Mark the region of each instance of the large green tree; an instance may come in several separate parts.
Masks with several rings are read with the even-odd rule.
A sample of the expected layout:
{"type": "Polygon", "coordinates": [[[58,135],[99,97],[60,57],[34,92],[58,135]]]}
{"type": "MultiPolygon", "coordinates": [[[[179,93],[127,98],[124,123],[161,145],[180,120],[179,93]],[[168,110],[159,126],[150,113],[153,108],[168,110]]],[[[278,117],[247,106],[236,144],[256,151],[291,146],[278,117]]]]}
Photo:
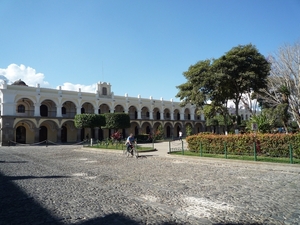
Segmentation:
{"type": "Polygon", "coordinates": [[[214,64],[215,70],[222,74],[222,76],[220,76],[222,88],[227,89],[227,98],[232,100],[234,102],[236,111],[236,116],[238,116],[238,112],[241,99],[245,94],[255,92],[263,88],[267,87],[267,79],[270,73],[270,64],[267,60],[251,43],[247,45],[240,45],[233,48],[223,56],[216,60],[215,60],[214,64]]]}
{"type": "Polygon", "coordinates": [[[188,71],[184,72],[183,74],[187,80],[187,82],[178,86],[179,91],[176,96],[182,101],[182,105],[185,105],[189,103],[201,108],[208,103],[212,103],[213,106],[218,107],[223,106],[227,108],[227,104],[229,100],[233,101],[236,107],[236,116],[238,116],[239,105],[243,94],[256,91],[267,86],[267,79],[270,69],[270,65],[263,55],[259,53],[255,46],[250,44],[246,45],[240,45],[231,49],[231,50],[217,60],[208,60],[200,61],[194,65],[190,66],[188,71]]]}

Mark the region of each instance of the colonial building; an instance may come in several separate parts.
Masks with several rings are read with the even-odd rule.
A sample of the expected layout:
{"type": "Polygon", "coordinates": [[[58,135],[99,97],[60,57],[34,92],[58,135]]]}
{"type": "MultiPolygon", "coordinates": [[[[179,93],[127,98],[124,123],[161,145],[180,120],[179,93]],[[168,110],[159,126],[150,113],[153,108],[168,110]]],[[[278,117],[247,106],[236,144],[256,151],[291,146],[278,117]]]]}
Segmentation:
{"type": "Polygon", "coordinates": [[[131,123],[131,127],[122,131],[124,137],[131,133],[135,135],[140,134],[149,134],[156,130],[161,125],[164,131],[164,136],[167,138],[178,137],[180,130],[185,134],[185,129],[187,125],[191,125],[193,133],[197,133],[205,131],[205,123],[203,115],[197,115],[196,109],[192,104],[181,108],[179,102],[167,101],[162,98],[159,100],[151,98],[130,97],[126,94],[123,96],[115,96],[111,89],[111,84],[104,82],[98,82],[95,93],[80,92],[82,90],[74,91],[62,90],[60,86],[58,89],[41,88],[39,84],[35,87],[30,87],[20,80],[10,85],[5,82],[0,86],[0,102],[1,106],[0,117],[0,139],[1,145],[7,145],[11,142],[31,144],[47,140],[58,143],[72,143],[79,142],[86,138],[92,138],[100,140],[110,137],[112,130],[97,128],[91,130],[90,128],[78,129],[74,126],[74,118],[76,114],[89,113],[95,114],[119,112],[124,112],[130,115],[131,123]]]}

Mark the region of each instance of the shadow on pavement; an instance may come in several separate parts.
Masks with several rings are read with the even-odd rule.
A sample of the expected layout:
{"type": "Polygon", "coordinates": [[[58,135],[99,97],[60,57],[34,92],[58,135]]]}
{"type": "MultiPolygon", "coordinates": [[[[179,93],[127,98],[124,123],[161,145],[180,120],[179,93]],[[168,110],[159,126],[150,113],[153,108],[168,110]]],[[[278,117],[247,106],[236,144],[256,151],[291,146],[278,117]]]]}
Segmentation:
{"type": "Polygon", "coordinates": [[[0,163],[27,163],[27,161],[0,161],[0,163]]]}
{"type": "MultiPolygon", "coordinates": [[[[25,179],[48,178],[52,179],[55,178],[63,178],[63,176],[43,176],[39,177],[31,176],[6,176],[0,172],[0,225],[38,224],[61,225],[69,223],[71,221],[67,221],[63,218],[59,218],[55,216],[49,211],[44,208],[37,202],[19,187],[13,183],[13,180],[25,179]]],[[[139,222],[135,221],[124,215],[119,213],[113,213],[105,216],[92,219],[76,223],[76,225],[135,225],[144,224],[139,222]]],[[[171,223],[161,223],[161,225],[170,225],[175,223],[169,222],[171,223]]]]}
{"type": "Polygon", "coordinates": [[[212,225],[264,225],[261,223],[253,223],[249,222],[251,223],[217,223],[212,225]]]}
{"type": "Polygon", "coordinates": [[[101,217],[89,220],[85,222],[80,223],[80,225],[118,225],[137,225],[142,224],[135,221],[124,215],[117,213],[113,213],[111,214],[104,216],[106,217],[101,217]]]}
{"type": "Polygon", "coordinates": [[[4,225],[9,224],[13,225],[22,224],[32,224],[43,223],[48,224],[59,225],[64,223],[59,222],[59,219],[50,214],[47,210],[41,207],[39,203],[35,202],[34,199],[29,196],[16,185],[12,182],[10,178],[0,173],[0,219],[0,225],[4,225]]]}
{"type": "MultiPolygon", "coordinates": [[[[62,178],[62,176],[44,176],[40,177],[28,176],[5,176],[0,171],[0,225],[38,224],[61,225],[65,224],[64,218],[59,218],[53,215],[49,211],[45,209],[37,202],[33,198],[29,196],[15,184],[11,181],[21,179],[44,178],[62,178]]],[[[81,223],[75,223],[79,225],[106,224],[130,224],[135,225],[140,224],[125,216],[121,214],[114,213],[103,217],[101,217],[85,221],[81,223]]]]}
{"type": "Polygon", "coordinates": [[[72,176],[5,176],[6,180],[10,180],[8,181],[15,180],[31,179],[44,179],[51,178],[49,179],[58,178],[72,178],[72,176]]]}

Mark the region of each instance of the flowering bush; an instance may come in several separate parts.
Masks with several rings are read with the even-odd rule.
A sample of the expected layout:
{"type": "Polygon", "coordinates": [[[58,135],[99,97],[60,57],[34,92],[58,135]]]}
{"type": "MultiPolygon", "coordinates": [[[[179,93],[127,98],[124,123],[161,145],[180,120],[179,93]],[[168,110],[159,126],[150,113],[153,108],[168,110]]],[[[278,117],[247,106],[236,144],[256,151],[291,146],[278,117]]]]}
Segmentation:
{"type": "Polygon", "coordinates": [[[122,134],[118,131],[114,133],[111,135],[112,140],[113,139],[114,140],[121,141],[122,137],[122,134]]]}

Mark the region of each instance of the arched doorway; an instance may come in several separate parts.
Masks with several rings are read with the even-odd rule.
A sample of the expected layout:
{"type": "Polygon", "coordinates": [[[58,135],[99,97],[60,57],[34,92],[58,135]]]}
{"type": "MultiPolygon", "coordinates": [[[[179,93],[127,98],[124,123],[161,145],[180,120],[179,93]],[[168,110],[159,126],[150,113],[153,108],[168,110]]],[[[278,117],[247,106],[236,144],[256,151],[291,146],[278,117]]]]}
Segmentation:
{"type": "Polygon", "coordinates": [[[100,128],[98,132],[98,138],[99,140],[103,140],[103,130],[100,128]]]}
{"type": "Polygon", "coordinates": [[[135,119],[139,118],[138,117],[138,114],[136,110],[135,112],[135,119]]]}
{"type": "Polygon", "coordinates": [[[26,128],[23,126],[19,126],[18,128],[17,126],[16,133],[16,142],[19,143],[25,144],[26,142],[26,128]]]}
{"type": "Polygon", "coordinates": [[[146,128],[146,134],[150,134],[150,127],[148,125],[146,128]]]}
{"type": "Polygon", "coordinates": [[[41,142],[47,140],[47,127],[43,126],[41,126],[39,132],[39,141],[41,142]]]}
{"type": "Polygon", "coordinates": [[[167,133],[166,131],[167,135],[168,138],[171,137],[171,130],[170,126],[167,126],[166,129],[167,133]]]}
{"type": "Polygon", "coordinates": [[[176,137],[179,137],[179,133],[181,130],[180,126],[177,126],[177,130],[176,137]]]}
{"type": "Polygon", "coordinates": [[[48,115],[48,107],[45,105],[41,105],[40,108],[40,115],[44,117],[47,117],[48,115]]]}
{"type": "Polygon", "coordinates": [[[160,120],[160,112],[158,111],[157,110],[156,115],[157,120],[160,120]]]}
{"type": "Polygon", "coordinates": [[[66,126],[62,126],[61,133],[61,142],[64,142],[62,143],[67,142],[67,127],[66,126]]]}

